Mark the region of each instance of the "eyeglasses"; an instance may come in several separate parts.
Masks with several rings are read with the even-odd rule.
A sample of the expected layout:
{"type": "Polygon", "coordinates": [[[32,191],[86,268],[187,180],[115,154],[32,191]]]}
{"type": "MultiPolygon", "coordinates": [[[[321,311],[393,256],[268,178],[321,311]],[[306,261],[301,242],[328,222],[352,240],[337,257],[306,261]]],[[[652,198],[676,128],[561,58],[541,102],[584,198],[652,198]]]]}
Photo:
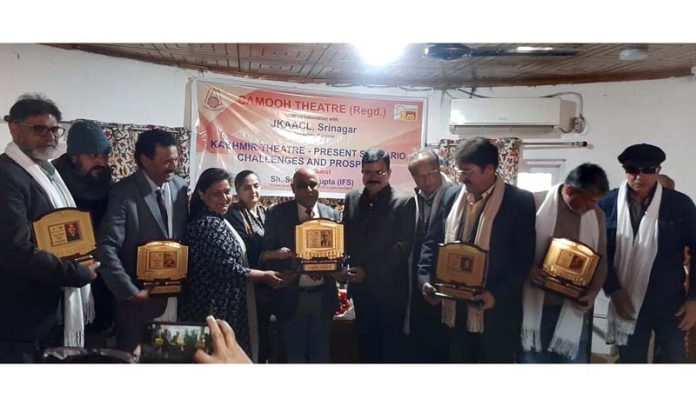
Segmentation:
{"type": "Polygon", "coordinates": [[[373,175],[386,176],[388,172],[384,170],[370,171],[372,170],[363,170],[360,172],[364,175],[373,175]]]}
{"type": "Polygon", "coordinates": [[[636,175],[640,173],[645,174],[655,174],[659,170],[659,166],[653,166],[649,167],[624,167],[625,172],[629,174],[636,175]]]}
{"type": "Polygon", "coordinates": [[[47,136],[48,132],[52,133],[54,137],[59,138],[63,136],[65,132],[65,129],[59,126],[53,126],[51,127],[43,125],[33,125],[22,122],[18,122],[16,123],[33,128],[35,134],[42,136],[47,136]]]}
{"type": "Polygon", "coordinates": [[[313,191],[318,185],[318,183],[316,182],[304,183],[306,182],[298,182],[294,183],[294,185],[295,188],[301,190],[306,190],[307,188],[311,188],[313,191]]]}
{"type": "Polygon", "coordinates": [[[471,175],[474,171],[476,169],[460,169],[456,167],[454,168],[454,172],[458,174],[458,175],[467,176],[471,175]]]}

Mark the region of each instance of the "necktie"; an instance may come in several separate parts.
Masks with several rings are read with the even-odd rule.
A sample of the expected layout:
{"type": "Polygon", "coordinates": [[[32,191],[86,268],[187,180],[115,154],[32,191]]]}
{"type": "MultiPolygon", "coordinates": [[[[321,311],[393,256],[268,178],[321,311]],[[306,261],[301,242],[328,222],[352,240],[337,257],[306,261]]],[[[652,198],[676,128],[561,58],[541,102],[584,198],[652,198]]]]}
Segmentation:
{"type": "Polygon", "coordinates": [[[164,203],[163,196],[163,189],[159,188],[155,190],[157,203],[159,208],[162,219],[165,227],[165,232],[166,230],[168,235],[168,216],[166,208],[164,203]]]}
{"type": "Polygon", "coordinates": [[[313,210],[311,209],[306,209],[305,212],[308,216],[308,219],[313,219],[314,215],[313,210]]]}

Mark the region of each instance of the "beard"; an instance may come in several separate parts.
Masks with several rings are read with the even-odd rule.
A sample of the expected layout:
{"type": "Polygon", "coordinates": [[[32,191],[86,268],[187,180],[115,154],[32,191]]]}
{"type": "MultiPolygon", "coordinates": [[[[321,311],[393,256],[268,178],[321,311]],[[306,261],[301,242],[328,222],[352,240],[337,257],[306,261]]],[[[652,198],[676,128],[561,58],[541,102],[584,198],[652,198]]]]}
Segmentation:
{"type": "Polygon", "coordinates": [[[110,182],[111,178],[110,169],[107,167],[92,167],[88,173],[84,175],[84,179],[90,184],[104,184],[110,182]]]}
{"type": "Polygon", "coordinates": [[[45,147],[40,147],[32,149],[23,149],[23,152],[29,157],[35,160],[42,161],[47,161],[53,158],[56,153],[57,149],[55,146],[47,146],[45,147]]]}

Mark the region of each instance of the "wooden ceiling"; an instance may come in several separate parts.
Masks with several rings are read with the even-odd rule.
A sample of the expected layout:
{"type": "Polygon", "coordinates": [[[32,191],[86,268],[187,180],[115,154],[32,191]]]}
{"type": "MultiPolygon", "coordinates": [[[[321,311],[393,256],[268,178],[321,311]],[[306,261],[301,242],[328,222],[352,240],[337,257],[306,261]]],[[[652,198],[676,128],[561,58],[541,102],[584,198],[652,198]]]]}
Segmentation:
{"type": "Polygon", "coordinates": [[[105,44],[91,43],[87,44],[47,44],[54,47],[128,58],[155,63],[245,77],[305,83],[321,83],[337,85],[372,85],[444,88],[504,86],[515,85],[525,86],[653,79],[692,75],[691,69],[696,65],[696,44],[641,44],[648,52],[647,58],[640,61],[623,61],[619,59],[619,51],[637,44],[605,43],[586,44],[582,43],[544,43],[466,44],[471,47],[483,46],[510,49],[520,46],[552,46],[579,50],[575,56],[490,56],[463,58],[452,61],[433,60],[423,56],[424,44],[412,44],[408,46],[402,59],[390,65],[378,68],[365,65],[354,47],[346,43],[153,43],[105,44]]]}

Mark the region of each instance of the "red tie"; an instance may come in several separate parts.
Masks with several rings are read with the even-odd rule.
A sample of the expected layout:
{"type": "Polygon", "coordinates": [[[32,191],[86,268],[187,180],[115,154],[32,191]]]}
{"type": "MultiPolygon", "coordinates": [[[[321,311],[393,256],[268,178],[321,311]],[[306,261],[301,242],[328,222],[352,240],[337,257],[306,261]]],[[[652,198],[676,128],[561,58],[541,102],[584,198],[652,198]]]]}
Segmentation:
{"type": "Polygon", "coordinates": [[[313,219],[314,214],[312,209],[306,209],[305,211],[308,216],[308,219],[313,219]]]}

